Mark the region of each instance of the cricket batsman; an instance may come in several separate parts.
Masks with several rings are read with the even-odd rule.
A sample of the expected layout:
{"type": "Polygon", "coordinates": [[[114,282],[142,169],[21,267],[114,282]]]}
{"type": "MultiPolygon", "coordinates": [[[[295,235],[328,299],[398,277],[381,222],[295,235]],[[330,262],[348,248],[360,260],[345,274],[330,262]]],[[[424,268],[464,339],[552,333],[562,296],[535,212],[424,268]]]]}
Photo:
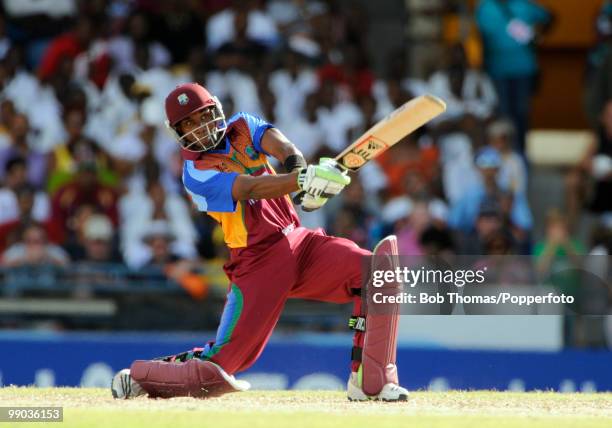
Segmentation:
{"type": "MultiPolygon", "coordinates": [[[[224,266],[230,285],[215,340],[181,354],[150,360],[138,360],[116,374],[112,382],[112,393],[115,398],[128,398],[144,395],[164,398],[182,396],[205,398],[250,388],[248,382],[235,379],[234,374],[249,368],[262,352],[289,297],[339,303],[355,302],[349,326],[355,331],[348,384],[348,399],[355,400],[405,401],[409,391],[398,385],[396,362],[397,315],[369,317],[362,308],[361,290],[363,257],[372,254],[346,239],[328,236],[320,229],[310,230],[302,227],[289,195],[295,191],[303,195],[302,205],[305,210],[316,210],[351,182],[345,170],[332,159],[322,157],[317,164],[308,165],[299,150],[276,128],[257,117],[246,113],[238,113],[226,120],[219,100],[196,82],[177,86],[165,99],[166,122],[180,144],[184,163],[182,180],[187,193],[198,210],[205,212],[219,222],[230,251],[230,259],[224,266]],[[277,158],[286,172],[277,175],[267,161],[268,155],[277,158]]],[[[388,255],[398,254],[394,238],[386,238],[376,249],[388,255]]]]}

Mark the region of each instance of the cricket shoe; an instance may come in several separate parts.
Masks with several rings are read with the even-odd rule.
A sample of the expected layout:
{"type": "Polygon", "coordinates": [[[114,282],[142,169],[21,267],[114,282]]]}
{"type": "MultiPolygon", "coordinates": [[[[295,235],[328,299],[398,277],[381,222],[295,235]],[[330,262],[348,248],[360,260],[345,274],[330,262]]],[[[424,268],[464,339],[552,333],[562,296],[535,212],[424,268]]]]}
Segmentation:
{"type": "Polygon", "coordinates": [[[379,394],[374,396],[369,396],[364,393],[360,385],[358,373],[352,371],[347,384],[347,393],[349,401],[363,401],[372,400],[377,401],[377,400],[389,402],[403,401],[407,401],[409,394],[406,389],[396,384],[392,383],[385,384],[379,394]]]}
{"type": "Polygon", "coordinates": [[[130,374],[130,369],[125,368],[119,371],[113,378],[111,385],[111,390],[113,398],[118,399],[128,399],[148,394],[135,380],[133,380],[130,374]]]}

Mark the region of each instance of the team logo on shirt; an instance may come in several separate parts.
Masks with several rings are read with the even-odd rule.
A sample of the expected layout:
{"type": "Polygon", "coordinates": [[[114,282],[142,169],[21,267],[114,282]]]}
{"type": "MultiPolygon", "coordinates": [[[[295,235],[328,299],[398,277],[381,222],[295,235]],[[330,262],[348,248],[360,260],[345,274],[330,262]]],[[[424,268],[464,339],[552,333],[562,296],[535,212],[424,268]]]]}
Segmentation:
{"type": "Polygon", "coordinates": [[[258,157],[258,155],[254,148],[250,146],[247,146],[245,150],[246,153],[248,157],[252,160],[256,160],[258,157]]]}
{"type": "Polygon", "coordinates": [[[178,95],[177,99],[180,105],[185,105],[189,102],[189,98],[188,97],[185,93],[180,93],[182,94],[178,95]]]}

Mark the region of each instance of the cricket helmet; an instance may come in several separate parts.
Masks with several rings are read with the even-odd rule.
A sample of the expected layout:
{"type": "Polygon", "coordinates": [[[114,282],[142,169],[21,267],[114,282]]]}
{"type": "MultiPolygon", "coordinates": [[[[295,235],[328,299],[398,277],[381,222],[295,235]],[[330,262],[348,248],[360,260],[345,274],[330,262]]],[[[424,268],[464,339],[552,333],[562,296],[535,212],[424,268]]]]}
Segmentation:
{"type": "Polygon", "coordinates": [[[202,86],[196,83],[188,83],[177,86],[165,99],[166,125],[171,131],[183,149],[192,152],[202,152],[212,149],[221,141],[225,134],[227,126],[221,104],[217,98],[213,96],[202,86]],[[178,125],[182,121],[194,113],[205,110],[211,112],[209,116],[200,122],[198,126],[186,133],[182,133],[178,125]]]}

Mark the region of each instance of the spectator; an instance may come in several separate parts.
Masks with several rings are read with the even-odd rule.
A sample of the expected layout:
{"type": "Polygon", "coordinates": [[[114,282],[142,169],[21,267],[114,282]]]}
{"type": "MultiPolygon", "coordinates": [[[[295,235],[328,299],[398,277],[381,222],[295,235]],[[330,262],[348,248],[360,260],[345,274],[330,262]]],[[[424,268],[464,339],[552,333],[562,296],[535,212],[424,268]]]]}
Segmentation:
{"type": "Polygon", "coordinates": [[[161,42],[169,53],[173,64],[178,64],[186,62],[190,54],[190,48],[195,45],[202,46],[202,51],[204,51],[204,31],[202,31],[202,21],[198,14],[197,3],[189,0],[177,0],[170,2],[159,2],[160,9],[153,18],[151,24],[151,28],[152,36],[161,42]]]}
{"type": "Polygon", "coordinates": [[[447,48],[447,53],[443,69],[436,72],[430,77],[429,82],[430,91],[445,100],[448,107],[444,117],[447,121],[452,118],[460,118],[467,114],[473,115],[480,120],[487,120],[493,115],[497,106],[497,97],[494,86],[488,76],[478,70],[469,68],[463,44],[457,43],[447,48]]]}
{"type": "Polygon", "coordinates": [[[44,222],[48,219],[50,212],[49,200],[47,195],[41,191],[35,191],[28,185],[26,176],[27,172],[26,167],[26,163],[23,158],[14,158],[9,160],[6,166],[5,185],[0,188],[0,224],[12,222],[31,216],[32,220],[39,222],[44,222]],[[32,198],[31,205],[24,202],[31,197],[32,198]]]}
{"type": "Polygon", "coordinates": [[[452,235],[446,226],[431,224],[422,231],[419,243],[424,255],[429,256],[452,256],[455,252],[455,244],[452,235]]]}
{"type": "MultiPolygon", "coordinates": [[[[206,86],[208,90],[215,94],[221,101],[225,110],[228,110],[228,100],[233,106],[233,111],[248,111],[257,114],[262,113],[257,87],[253,78],[247,73],[248,63],[245,57],[238,52],[232,49],[223,49],[218,51],[214,57],[216,69],[207,74],[206,86]]],[[[225,117],[229,117],[227,111],[225,117]]]]}
{"type": "Polygon", "coordinates": [[[7,169],[7,164],[10,159],[17,158],[21,158],[25,160],[27,171],[26,179],[29,184],[37,188],[43,187],[46,178],[47,170],[47,156],[34,147],[34,139],[30,128],[29,121],[26,115],[19,113],[15,113],[12,117],[10,124],[10,141],[9,146],[0,149],[0,180],[4,179],[4,174],[7,169]]]}
{"type": "Polygon", "coordinates": [[[573,169],[569,171],[566,177],[566,203],[570,225],[574,226],[579,216],[582,204],[586,203],[589,209],[606,220],[612,217],[612,202],[610,198],[612,191],[612,99],[605,105],[601,115],[601,130],[598,143],[589,148],[583,160],[573,169]],[[589,189],[590,182],[594,185],[593,189],[589,189]],[[584,196],[591,194],[590,201],[584,196]]]}
{"type": "Polygon", "coordinates": [[[98,177],[96,163],[84,161],[77,165],[77,173],[73,179],[59,188],[52,198],[51,233],[50,239],[54,242],[62,244],[75,239],[77,231],[76,225],[78,216],[83,207],[92,207],[93,211],[98,211],[108,216],[114,225],[118,225],[117,196],[114,189],[104,184],[98,177]]]}
{"type": "Polygon", "coordinates": [[[422,185],[425,195],[419,196],[429,196],[434,186],[434,182],[438,180],[438,151],[436,147],[425,140],[418,139],[416,135],[410,135],[380,155],[376,160],[385,174],[388,180],[388,192],[390,196],[398,196],[404,194],[414,197],[415,186],[418,182],[422,185]]]}
{"type": "Polygon", "coordinates": [[[104,84],[110,68],[110,60],[105,51],[99,48],[90,50],[97,36],[99,25],[94,19],[86,16],[80,16],[72,30],[60,35],[51,41],[44,54],[38,69],[38,75],[40,80],[44,82],[50,81],[62,67],[62,63],[66,60],[76,60],[80,55],[86,55],[82,58],[87,66],[91,65],[91,69],[88,70],[88,74],[97,85],[101,88],[104,84]]]}
{"type": "MultiPolygon", "coordinates": [[[[4,149],[11,144],[11,140],[10,131],[12,119],[16,113],[15,108],[13,102],[9,99],[5,99],[0,102],[0,149],[4,149]]],[[[0,75],[2,72],[2,68],[0,64],[0,75]]],[[[1,81],[1,74],[0,79],[1,81]]]]}
{"type": "Polygon", "coordinates": [[[592,76],[593,71],[599,67],[600,67],[610,50],[612,38],[612,0],[605,0],[602,5],[596,20],[595,26],[597,34],[597,43],[590,52],[588,58],[588,69],[587,76],[592,76]]]}
{"type": "Polygon", "coordinates": [[[452,202],[457,201],[478,178],[473,162],[473,152],[480,147],[483,142],[485,124],[491,117],[497,105],[497,97],[493,85],[488,77],[482,72],[469,68],[463,46],[458,43],[447,48],[446,55],[443,68],[432,75],[429,80],[429,91],[445,100],[447,104],[447,112],[431,122],[432,133],[440,148],[441,167],[441,177],[445,195],[452,202]]]}
{"type": "Polygon", "coordinates": [[[526,194],[527,190],[527,172],[523,158],[518,153],[513,150],[514,144],[515,132],[514,127],[509,120],[501,119],[490,124],[487,128],[487,132],[488,144],[499,152],[502,162],[499,173],[501,186],[514,194],[519,193],[526,194]]]}
{"type": "Polygon", "coordinates": [[[353,102],[340,100],[337,88],[331,81],[323,81],[315,94],[315,98],[317,106],[317,120],[319,128],[322,132],[324,139],[324,148],[329,154],[338,152],[349,144],[351,137],[357,129],[362,126],[362,117],[358,107],[353,102]]]}
{"type": "MultiPolygon", "coordinates": [[[[609,197],[612,168],[610,164],[612,155],[612,46],[612,40],[608,40],[605,44],[606,48],[586,81],[585,96],[585,111],[592,127],[598,135],[599,142],[588,150],[583,160],[566,176],[566,186],[567,208],[570,215],[570,223],[574,224],[584,202],[590,205],[590,209],[601,215],[608,216],[602,213],[611,211],[609,197]],[[595,193],[592,201],[586,201],[585,195],[588,194],[588,186],[587,177],[595,178],[595,193]]],[[[610,8],[609,1],[604,7],[610,8]]],[[[605,20],[601,22],[609,22],[605,20]]]]}
{"type": "Polygon", "coordinates": [[[306,65],[304,60],[298,53],[288,50],[283,56],[283,67],[271,73],[269,77],[269,87],[276,97],[277,103],[278,118],[289,123],[294,120],[297,120],[304,108],[304,104],[308,99],[309,95],[316,91],[318,86],[317,77],[313,69],[306,65]],[[286,95],[291,93],[291,97],[286,95]]]}
{"type": "Polygon", "coordinates": [[[592,127],[597,130],[601,129],[602,121],[602,112],[604,111],[606,104],[612,100],[612,48],[612,40],[606,43],[609,48],[607,52],[601,60],[599,65],[594,68],[590,78],[586,80],[585,97],[585,110],[592,127]]]}
{"type": "Polygon", "coordinates": [[[361,97],[372,95],[372,88],[375,80],[373,72],[370,70],[365,53],[361,51],[355,46],[349,45],[342,52],[341,60],[337,63],[330,62],[322,66],[318,71],[319,82],[330,80],[338,86],[343,96],[348,99],[355,99],[361,97]]]}
{"type": "MultiPolygon", "coordinates": [[[[535,245],[534,254],[536,261],[536,270],[542,282],[546,285],[555,287],[558,293],[574,297],[574,304],[568,305],[568,309],[576,310],[582,306],[581,298],[583,293],[582,284],[582,264],[584,259],[580,256],[586,254],[586,249],[581,242],[571,235],[567,217],[554,208],[547,213],[546,226],[546,234],[543,240],[535,245]]],[[[574,342],[576,329],[575,319],[567,315],[564,319],[564,337],[566,345],[574,342]]]]}
{"type": "Polygon", "coordinates": [[[253,7],[253,1],[242,1],[232,0],[232,6],[210,17],[206,25],[206,29],[207,49],[214,52],[223,45],[234,40],[238,31],[236,30],[235,22],[238,16],[239,21],[244,23],[244,31],[247,38],[252,41],[268,47],[273,47],[277,45],[279,41],[279,35],[274,20],[264,11],[253,7]]]}
{"type": "Polygon", "coordinates": [[[323,131],[319,125],[317,110],[318,109],[316,95],[312,94],[306,97],[303,114],[291,118],[289,115],[285,115],[279,122],[279,127],[292,143],[297,146],[308,161],[312,161],[316,159],[318,154],[322,148],[325,138],[323,131]]]}
{"type": "MultiPolygon", "coordinates": [[[[468,234],[474,230],[479,209],[485,199],[490,198],[496,201],[498,205],[502,207],[504,192],[508,190],[500,186],[504,184],[499,182],[499,171],[502,165],[502,160],[498,151],[490,147],[486,147],[479,152],[476,158],[476,162],[480,175],[479,179],[457,202],[452,204],[449,219],[449,225],[453,228],[468,234]]],[[[509,206],[509,215],[512,226],[524,232],[528,232],[532,226],[532,218],[526,198],[524,194],[519,193],[512,195],[509,206]]]]}
{"type": "Polygon", "coordinates": [[[312,215],[306,215],[303,224],[307,224],[311,227],[325,227],[326,223],[331,225],[331,229],[351,239],[356,239],[362,246],[366,247],[370,246],[375,239],[372,235],[375,231],[375,213],[378,207],[374,199],[366,198],[364,188],[362,182],[359,177],[355,177],[349,187],[345,189],[341,196],[331,201],[326,205],[324,210],[319,210],[312,215]],[[328,217],[327,222],[317,218],[317,216],[325,215],[328,217]],[[348,219],[340,218],[347,215],[348,219]],[[354,230],[350,230],[351,224],[354,230]],[[320,223],[316,223],[317,219],[320,223]]]}
{"type": "Polygon", "coordinates": [[[68,255],[59,247],[47,241],[47,235],[45,229],[40,225],[33,223],[25,228],[19,242],[9,247],[2,255],[2,265],[6,267],[29,266],[51,265],[64,266],[68,264],[69,260],[68,255]]]}
{"type": "Polygon", "coordinates": [[[161,274],[181,285],[194,299],[203,299],[208,294],[208,285],[204,276],[200,274],[201,269],[195,259],[185,259],[180,257],[177,253],[172,250],[172,242],[175,237],[172,232],[169,224],[164,220],[154,220],[147,225],[143,240],[144,244],[148,247],[148,256],[142,268],[150,272],[161,274]]]}
{"type": "MultiPolygon", "coordinates": [[[[109,51],[114,63],[114,70],[119,73],[134,72],[138,69],[137,59],[137,47],[140,46],[146,50],[147,63],[145,68],[163,67],[168,66],[171,60],[170,52],[163,45],[156,41],[151,40],[150,20],[143,12],[136,12],[128,18],[127,25],[126,34],[114,37],[109,42],[109,51]]],[[[197,38],[197,33],[193,35],[197,38]]]]}
{"type": "Polygon", "coordinates": [[[194,239],[196,232],[190,214],[188,206],[184,199],[179,194],[168,194],[159,180],[152,179],[148,182],[145,193],[132,193],[120,199],[121,237],[121,246],[125,259],[129,266],[140,267],[149,257],[151,245],[145,245],[145,237],[151,224],[162,222],[169,230],[173,238],[170,243],[172,252],[185,258],[193,258],[197,254],[194,239]]]}
{"type": "Polygon", "coordinates": [[[127,130],[122,134],[117,136],[113,142],[106,147],[108,152],[113,157],[115,169],[121,176],[121,182],[129,194],[143,194],[146,190],[147,181],[153,179],[160,179],[165,189],[169,192],[174,193],[178,192],[178,179],[182,171],[182,165],[180,161],[179,147],[166,130],[159,126],[160,120],[156,121],[156,113],[150,114],[146,111],[149,107],[155,107],[155,101],[149,98],[141,104],[140,108],[142,119],[132,124],[131,129],[127,130]]]}
{"type": "Polygon", "coordinates": [[[476,220],[473,232],[457,231],[457,241],[460,245],[459,250],[461,254],[472,255],[479,255],[486,254],[487,247],[487,242],[494,236],[499,233],[507,232],[504,228],[504,224],[500,206],[498,202],[495,198],[485,198],[480,203],[476,220]]]}
{"type": "Polygon", "coordinates": [[[0,218],[4,219],[0,224],[0,253],[4,251],[7,247],[17,242],[22,230],[29,224],[35,222],[39,223],[46,228],[48,228],[48,219],[50,212],[49,201],[47,195],[41,191],[37,192],[31,187],[27,185],[23,185],[14,191],[9,187],[0,189],[0,218]]]}
{"type": "Polygon", "coordinates": [[[64,140],[53,148],[50,158],[48,188],[49,192],[54,193],[59,187],[73,179],[77,172],[79,165],[85,162],[91,162],[95,164],[101,179],[107,183],[116,183],[116,175],[112,168],[110,157],[92,140],[85,135],[86,116],[84,110],[80,108],[71,108],[63,114],[65,133],[64,140]]]}
{"type": "Polygon", "coordinates": [[[486,280],[485,285],[502,286],[526,286],[534,284],[534,275],[531,262],[525,257],[519,256],[515,256],[515,248],[512,235],[503,230],[497,230],[488,236],[484,242],[484,253],[487,256],[476,262],[474,269],[481,269],[486,271],[486,280]]]}
{"type": "Polygon", "coordinates": [[[360,246],[366,246],[368,241],[368,234],[367,230],[359,221],[358,215],[349,208],[347,207],[341,207],[336,213],[330,228],[334,236],[346,238],[351,240],[360,246]]]}
{"type": "Polygon", "coordinates": [[[181,259],[179,255],[172,251],[172,243],[175,238],[167,221],[161,219],[149,222],[145,227],[145,231],[142,237],[142,241],[146,245],[148,254],[144,262],[144,267],[155,267],[163,271],[166,265],[177,262],[181,259]]]}
{"type": "Polygon", "coordinates": [[[511,118],[517,128],[517,151],[524,153],[525,135],[529,127],[528,122],[532,95],[534,91],[538,69],[534,44],[537,37],[552,21],[552,15],[535,1],[529,0],[483,0],[479,5],[476,12],[477,23],[483,39],[485,68],[495,84],[499,98],[501,114],[511,118]]]}
{"type": "MultiPolygon", "coordinates": [[[[586,249],[580,241],[572,237],[569,229],[568,218],[555,209],[550,209],[547,215],[546,222],[546,234],[544,240],[536,244],[534,248],[534,255],[536,258],[538,271],[543,274],[549,274],[554,272],[558,272],[570,266],[579,266],[579,261],[578,256],[586,254],[586,249]]],[[[578,283],[573,285],[577,287],[578,283]]]]}
{"type": "Polygon", "coordinates": [[[73,248],[72,260],[81,262],[92,263],[122,263],[122,259],[116,248],[114,237],[115,233],[113,225],[109,218],[102,214],[91,214],[84,222],[79,238],[79,244],[73,248]]]}
{"type": "Polygon", "coordinates": [[[14,46],[7,51],[5,56],[0,62],[0,85],[2,97],[11,101],[16,109],[21,112],[29,112],[33,104],[37,101],[40,85],[38,81],[25,67],[21,53],[14,46]]]}
{"type": "Polygon", "coordinates": [[[318,47],[314,39],[311,20],[317,16],[327,12],[328,8],[324,2],[316,1],[300,1],[272,0],[267,3],[267,10],[269,15],[275,22],[281,32],[290,43],[301,46],[308,52],[318,50],[318,47]]]}
{"type": "Polygon", "coordinates": [[[396,223],[396,232],[398,239],[398,243],[399,253],[403,255],[408,255],[419,256],[426,253],[421,245],[421,240],[423,236],[423,232],[431,225],[431,217],[428,205],[425,201],[416,201],[413,205],[409,215],[406,220],[396,223]]]}

